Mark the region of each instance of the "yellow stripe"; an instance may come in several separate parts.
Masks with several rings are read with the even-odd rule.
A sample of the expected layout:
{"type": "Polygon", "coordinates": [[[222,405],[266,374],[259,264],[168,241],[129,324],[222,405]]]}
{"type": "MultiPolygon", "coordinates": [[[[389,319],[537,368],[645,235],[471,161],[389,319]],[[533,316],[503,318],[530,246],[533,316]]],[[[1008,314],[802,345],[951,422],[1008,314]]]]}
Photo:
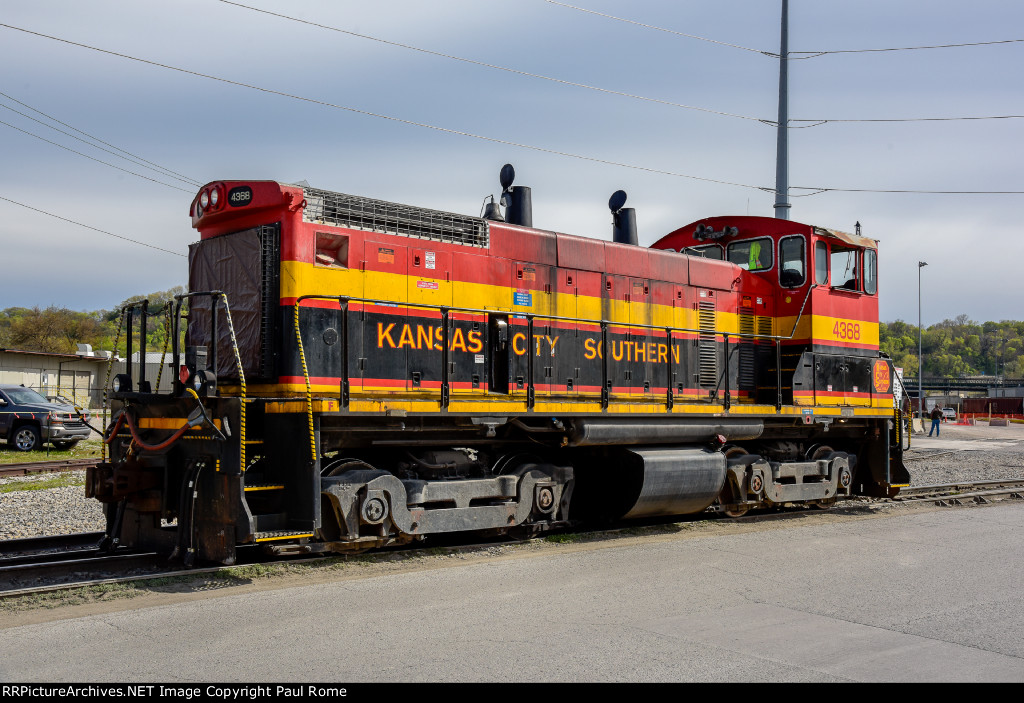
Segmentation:
{"type": "Polygon", "coordinates": [[[259,491],[270,490],[283,490],[285,486],[281,485],[268,485],[266,486],[246,486],[244,489],[245,492],[259,491]]]}
{"type": "MultiPolygon", "coordinates": [[[[144,417],[138,419],[138,428],[144,429],[178,430],[189,421],[185,418],[175,417],[153,418],[144,417]]],[[[219,430],[221,427],[221,420],[217,419],[213,419],[213,423],[219,430]]]]}
{"type": "Polygon", "coordinates": [[[277,536],[273,537],[257,538],[255,542],[264,542],[281,540],[285,540],[305,538],[314,537],[313,533],[304,533],[298,534],[277,536]]]}

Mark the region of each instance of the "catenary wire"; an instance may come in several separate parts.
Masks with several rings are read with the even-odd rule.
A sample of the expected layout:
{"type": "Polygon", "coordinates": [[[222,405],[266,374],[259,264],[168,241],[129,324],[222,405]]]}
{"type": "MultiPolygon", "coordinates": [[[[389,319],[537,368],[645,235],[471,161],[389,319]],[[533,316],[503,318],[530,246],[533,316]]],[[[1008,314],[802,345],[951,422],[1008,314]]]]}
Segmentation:
{"type": "Polygon", "coordinates": [[[376,37],[315,22],[227,0],[218,0],[218,2],[287,20],[307,25],[422,53],[515,74],[585,89],[673,107],[775,125],[776,122],[768,119],[732,113],[679,103],[591,85],[530,72],[466,58],[418,47],[403,43],[376,37]]]}
{"type": "Polygon", "coordinates": [[[151,244],[109,232],[45,211],[5,197],[0,196],[0,200],[2,200],[39,213],[104,234],[122,240],[178,256],[184,257],[184,254],[165,249],[151,244]]]}
{"type": "Polygon", "coordinates": [[[27,104],[7,94],[0,92],[0,96],[5,98],[53,121],[103,145],[110,147],[120,153],[125,154],[145,164],[190,183],[197,185],[202,185],[201,182],[145,159],[133,153],[118,147],[62,121],[27,104]]]}
{"type": "Polygon", "coordinates": [[[48,128],[70,137],[91,147],[105,152],[139,166],[156,170],[161,176],[167,176],[191,185],[198,186],[203,184],[181,177],[159,170],[142,162],[122,155],[113,150],[101,147],[71,133],[52,126],[38,119],[10,107],[6,105],[0,104],[0,108],[8,110],[48,128]]]}
{"type": "Polygon", "coordinates": [[[182,188],[129,170],[75,150],[6,122],[0,120],[0,124],[60,148],[118,170],[158,184],[184,192],[191,193],[194,191],[182,188]]]}
{"type": "MultiPolygon", "coordinates": [[[[438,126],[305,97],[177,67],[108,50],[3,23],[2,27],[66,44],[129,60],[252,90],[309,103],[432,130],[554,155],[651,173],[725,185],[729,185],[767,192],[775,192],[775,188],[697,176],[567,152],[438,126]]],[[[931,193],[936,194],[1024,194],[1024,191],[940,191],[918,190],[854,189],[820,187],[790,187],[798,189],[811,190],[819,192],[931,193]]]]}

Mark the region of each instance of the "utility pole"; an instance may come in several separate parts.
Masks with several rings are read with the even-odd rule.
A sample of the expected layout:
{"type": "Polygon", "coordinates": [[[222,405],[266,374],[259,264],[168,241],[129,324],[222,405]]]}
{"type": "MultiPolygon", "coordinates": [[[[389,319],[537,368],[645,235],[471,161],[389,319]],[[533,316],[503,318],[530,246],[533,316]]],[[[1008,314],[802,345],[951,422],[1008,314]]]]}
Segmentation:
{"type": "Polygon", "coordinates": [[[777,136],[777,160],[775,218],[790,220],[788,154],[788,0],[782,0],[781,38],[779,58],[780,62],[779,93],[777,136]]]}
{"type": "Polygon", "coordinates": [[[922,431],[923,433],[924,413],[924,398],[922,388],[922,371],[923,367],[922,344],[921,302],[921,268],[928,265],[927,262],[918,261],[919,277],[919,370],[918,374],[919,384],[919,415],[922,421],[922,431]]]}

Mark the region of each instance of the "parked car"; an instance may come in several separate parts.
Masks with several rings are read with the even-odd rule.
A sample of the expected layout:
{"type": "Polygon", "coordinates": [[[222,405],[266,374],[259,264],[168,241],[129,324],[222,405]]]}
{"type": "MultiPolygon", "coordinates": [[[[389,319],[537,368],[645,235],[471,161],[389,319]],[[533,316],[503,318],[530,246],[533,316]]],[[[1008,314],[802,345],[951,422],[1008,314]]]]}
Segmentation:
{"type": "Polygon", "coordinates": [[[955,408],[945,407],[947,408],[942,408],[943,421],[950,420],[956,421],[957,417],[957,412],[955,408]]]}
{"type": "Polygon", "coordinates": [[[51,402],[34,390],[23,385],[0,385],[0,437],[16,450],[26,452],[41,448],[46,441],[58,449],[65,449],[90,436],[91,430],[85,423],[88,418],[80,417],[73,406],[51,402]]]}

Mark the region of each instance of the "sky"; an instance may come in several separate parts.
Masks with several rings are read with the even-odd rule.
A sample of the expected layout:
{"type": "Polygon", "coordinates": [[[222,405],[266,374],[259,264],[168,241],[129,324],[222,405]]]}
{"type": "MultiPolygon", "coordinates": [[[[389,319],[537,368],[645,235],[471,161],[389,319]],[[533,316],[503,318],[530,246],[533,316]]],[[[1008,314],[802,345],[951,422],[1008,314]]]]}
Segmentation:
{"type": "MultiPolygon", "coordinates": [[[[654,1],[575,0],[572,7],[545,0],[438,0],[247,0],[244,7],[219,0],[91,0],[0,0],[0,122],[0,306],[111,309],[128,297],[187,284],[187,246],[197,238],[187,212],[200,184],[223,179],[305,180],[314,187],[478,216],[485,196],[499,194],[498,173],[504,162],[515,164],[518,184],[532,187],[535,227],[610,240],[609,195],[622,188],[637,213],[640,243],[647,246],[678,227],[703,217],[729,214],[774,215],[776,128],[778,95],[779,51],[781,0],[654,1]]],[[[849,232],[859,220],[864,235],[880,240],[880,318],[917,323],[919,283],[924,325],[965,314],[975,321],[1022,319],[1022,194],[927,194],[811,190],[1024,191],[1024,119],[824,123],[804,120],[866,120],[1024,115],[1024,41],[1024,15],[1024,4],[995,0],[860,0],[790,0],[790,52],[844,51],[1000,41],[1005,43],[922,50],[833,53],[790,61],[790,183],[793,220],[849,232]]]]}

